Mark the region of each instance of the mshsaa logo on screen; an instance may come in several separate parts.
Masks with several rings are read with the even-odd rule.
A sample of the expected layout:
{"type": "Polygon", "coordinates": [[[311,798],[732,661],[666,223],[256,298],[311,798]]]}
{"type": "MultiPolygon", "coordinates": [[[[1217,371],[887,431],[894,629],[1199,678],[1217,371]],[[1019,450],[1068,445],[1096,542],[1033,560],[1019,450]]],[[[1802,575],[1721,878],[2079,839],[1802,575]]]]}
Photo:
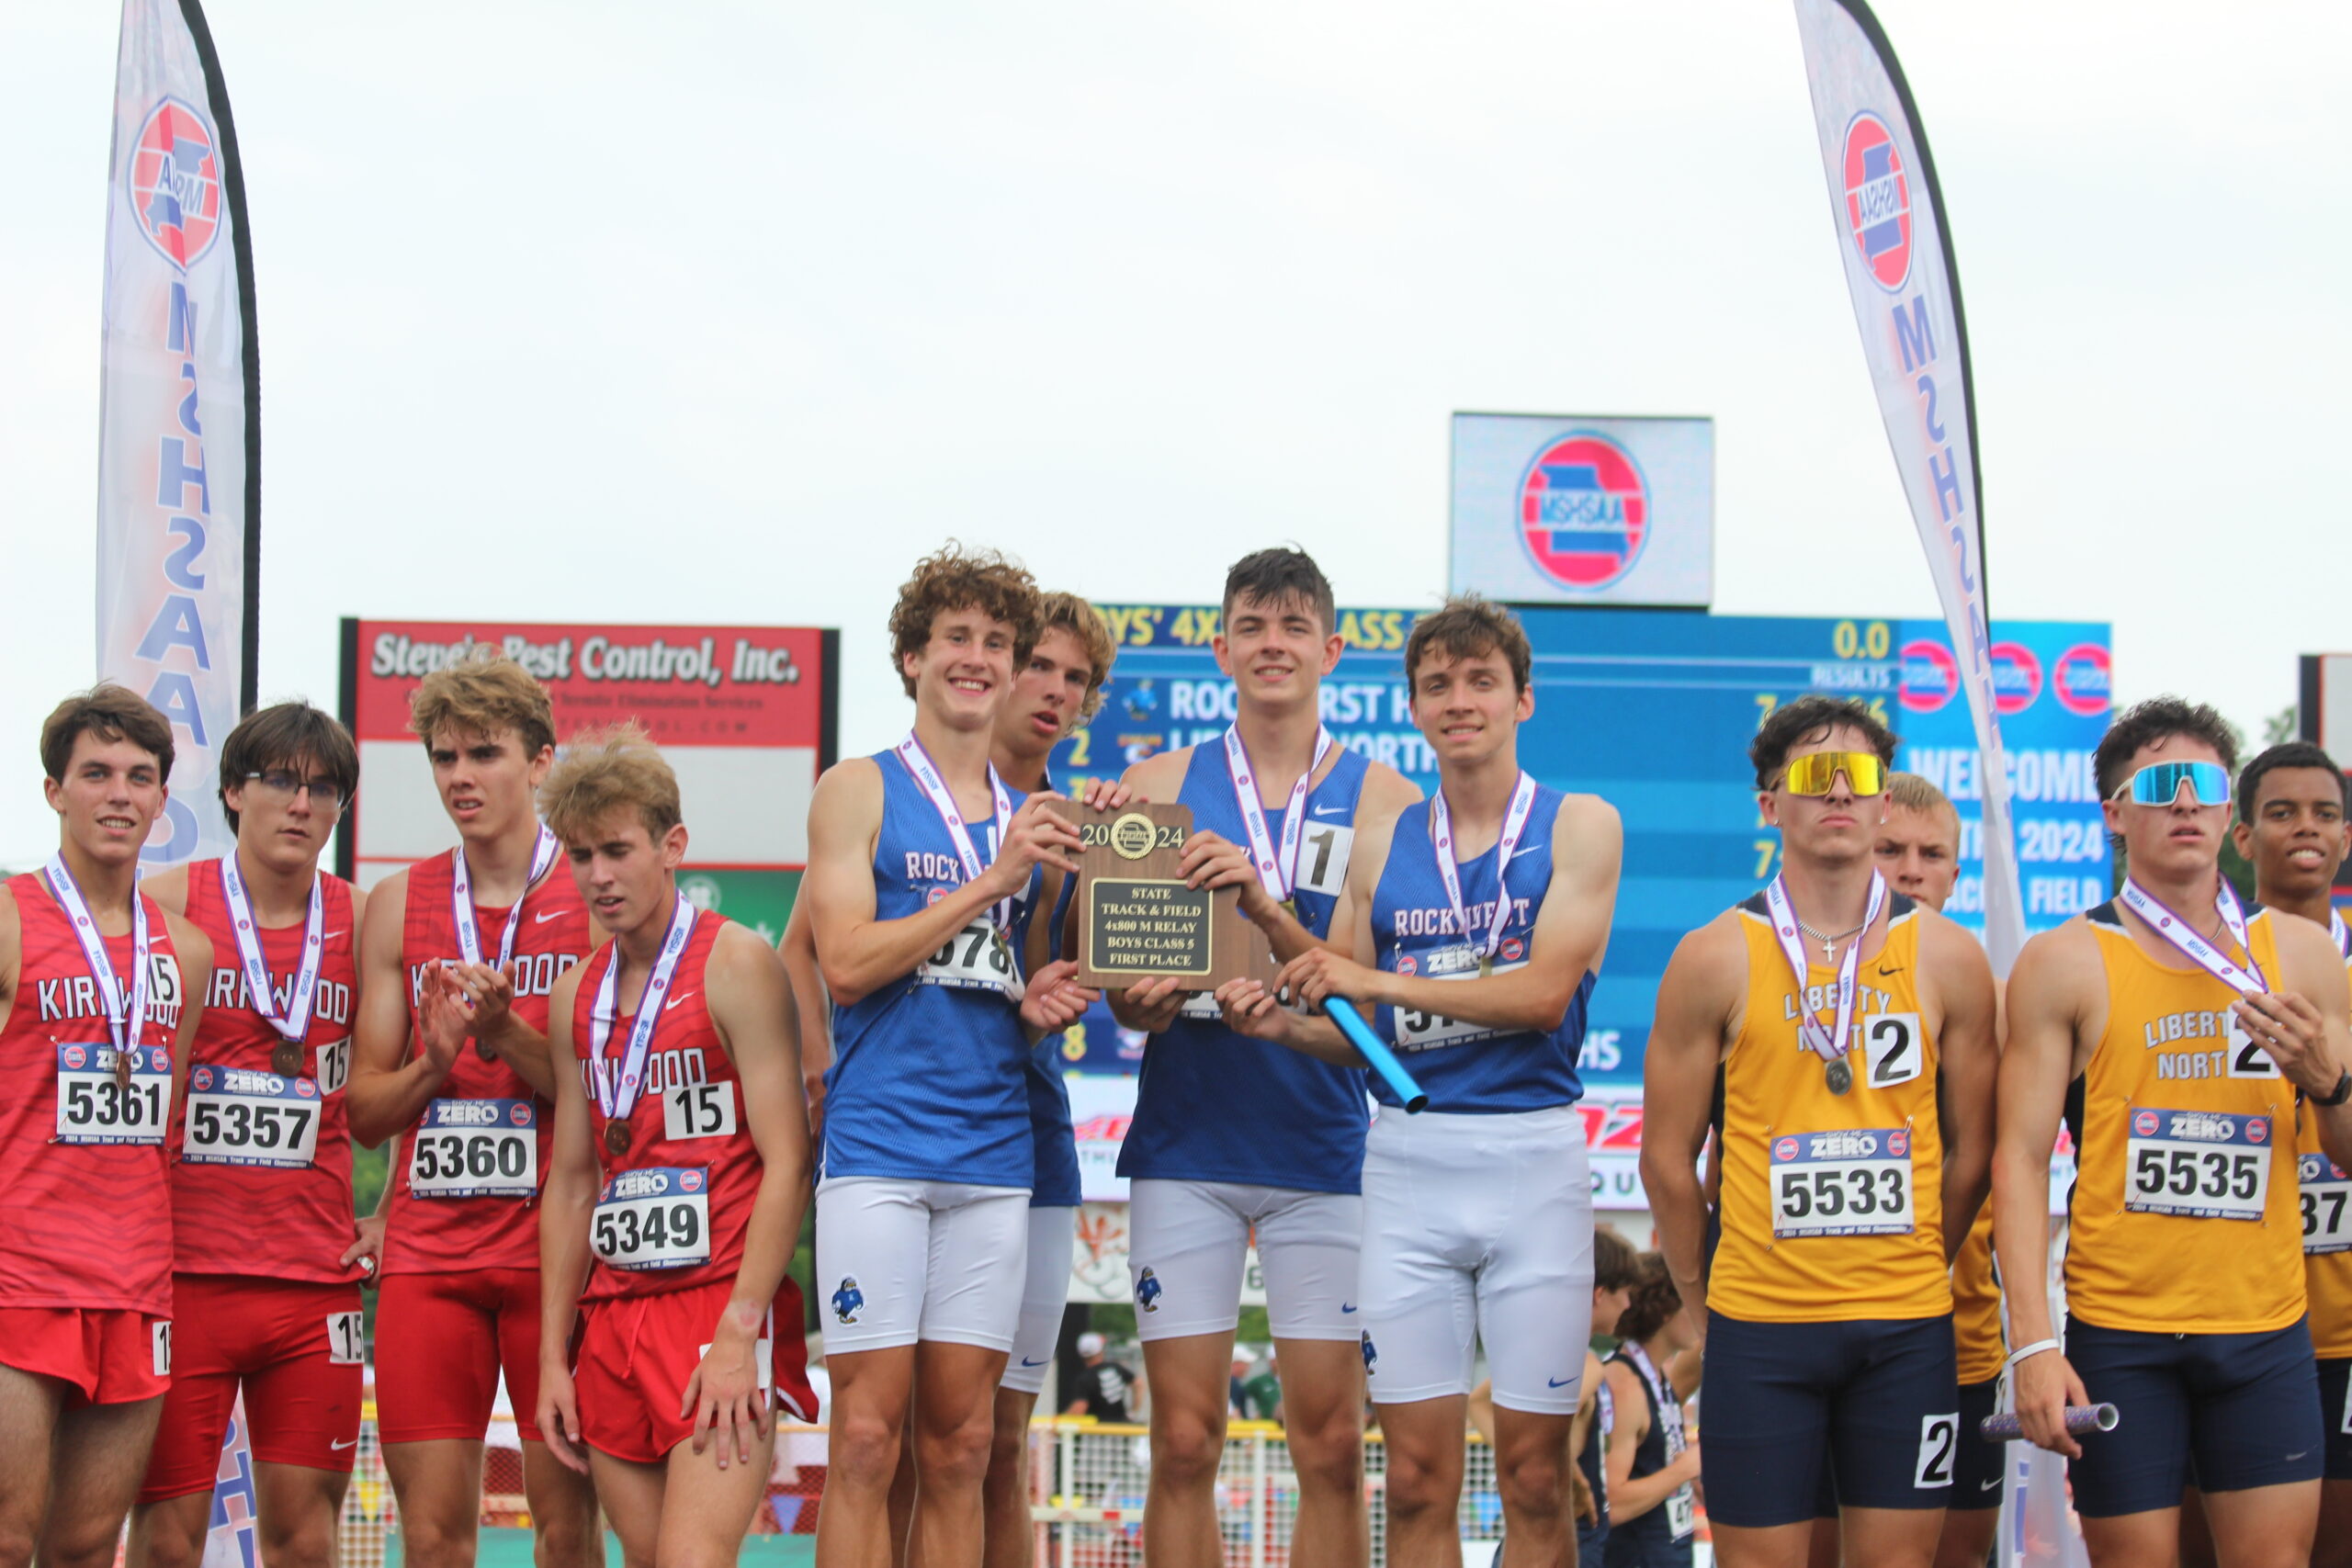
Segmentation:
{"type": "Polygon", "coordinates": [[[180,99],[167,96],[158,101],[141,127],[126,173],[130,206],[141,232],[168,261],[184,273],[207,253],[220,228],[222,181],[216,140],[207,118],[180,99]]]}
{"type": "Polygon", "coordinates": [[[1530,559],[1550,581],[1571,590],[1598,591],[1620,581],[1638,560],[1649,534],[1649,495],[1645,479],[1632,456],[1617,443],[1594,432],[1573,433],[1549,443],[1530,464],[1520,485],[1520,532],[1530,559]]]}
{"type": "Polygon", "coordinates": [[[1843,173],[1849,231],[1863,265],[1881,287],[1890,291],[1901,290],[1907,279],[1912,251],[1913,223],[1907,171],[1889,128],[1877,115],[1866,110],[1858,113],[1846,130],[1843,173]]]}

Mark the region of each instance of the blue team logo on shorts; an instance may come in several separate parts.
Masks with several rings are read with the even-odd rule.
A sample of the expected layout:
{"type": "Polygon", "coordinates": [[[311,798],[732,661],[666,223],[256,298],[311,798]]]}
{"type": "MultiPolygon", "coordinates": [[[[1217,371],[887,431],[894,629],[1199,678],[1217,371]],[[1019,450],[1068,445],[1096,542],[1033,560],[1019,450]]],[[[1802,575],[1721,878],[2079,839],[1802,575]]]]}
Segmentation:
{"type": "Polygon", "coordinates": [[[1165,1290],[1152,1269],[1147,1266],[1139,1273],[1135,1292],[1137,1304],[1148,1313],[1157,1313],[1159,1301],[1165,1290]]]}
{"type": "Polygon", "coordinates": [[[856,1314],[865,1303],[865,1299],[854,1276],[844,1276],[839,1287],[830,1299],[840,1323],[846,1325],[856,1324],[859,1320],[856,1314]]]}
{"type": "Polygon", "coordinates": [[[1367,1377],[1375,1371],[1378,1356],[1374,1341],[1368,1330],[1361,1333],[1361,1349],[1367,1377]]]}

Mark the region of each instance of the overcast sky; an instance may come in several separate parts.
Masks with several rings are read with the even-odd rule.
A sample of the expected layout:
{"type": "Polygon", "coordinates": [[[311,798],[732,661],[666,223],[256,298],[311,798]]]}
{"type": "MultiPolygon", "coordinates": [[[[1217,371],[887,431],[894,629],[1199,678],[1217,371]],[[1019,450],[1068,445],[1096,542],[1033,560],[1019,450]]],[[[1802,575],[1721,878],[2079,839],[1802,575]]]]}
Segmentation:
{"type": "MultiPolygon", "coordinates": [[[[1213,600],[1234,556],[1283,539],[1317,552],[1346,604],[1426,605],[1443,591],[1449,412],[1711,413],[1718,423],[1718,611],[1738,614],[1932,615],[1936,604],[1867,380],[1840,270],[1792,9],[1783,0],[1114,5],[843,6],[414,0],[396,7],[209,0],[246,165],[258,276],[266,454],[262,693],[334,702],[340,615],[833,624],[844,627],[844,751],[886,744],[908,715],[882,649],[888,597],[910,561],[951,534],[1018,552],[1049,582],[1108,600],[1213,600]]],[[[2248,730],[2294,698],[2297,653],[2348,647],[2342,470],[2352,316],[2345,296],[2352,6],[1884,0],[1941,174],[1972,333],[1993,602],[1998,615],[2113,620],[2120,698],[2177,689],[2213,699],[2248,730]]],[[[20,781],[0,802],[0,863],[22,865],[55,842],[34,773],[37,723],[59,694],[91,679],[99,316],[117,9],[106,0],[17,0],[0,13],[0,139],[9,173],[0,271],[0,434],[14,604],[0,623],[0,749],[20,781]]]]}

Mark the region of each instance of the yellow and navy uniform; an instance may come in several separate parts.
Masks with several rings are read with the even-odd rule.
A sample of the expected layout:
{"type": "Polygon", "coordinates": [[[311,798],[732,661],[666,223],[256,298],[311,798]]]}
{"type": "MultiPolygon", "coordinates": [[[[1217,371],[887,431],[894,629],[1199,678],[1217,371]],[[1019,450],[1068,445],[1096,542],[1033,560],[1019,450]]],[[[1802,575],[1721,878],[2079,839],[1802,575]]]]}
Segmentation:
{"type": "Polygon", "coordinates": [[[2001,1315],[2001,1293],[1995,1276],[1993,1254],[1993,1210],[1989,1201],[1981,1209],[1951,1268],[1958,1382],[1964,1386],[1996,1378],[2003,1369],[2006,1354],[2001,1315]]]}
{"type": "MultiPolygon", "coordinates": [[[[2086,1438],[2070,1471],[2076,1509],[2086,1517],[2111,1517],[2174,1507],[2191,1476],[2208,1493],[2303,1483],[2322,1474],[2324,1434],[2306,1306],[2296,1166],[2296,1090],[2234,1021],[2234,988],[2199,967],[2162,963],[2137,945],[2112,902],[2085,916],[2102,958],[2109,1022],[2068,1098],[2079,1169],[2070,1198],[2065,1353],[2092,1400],[2118,1406],[2118,1428],[2086,1438]]],[[[2255,908],[2246,918],[2247,957],[2273,982],[2280,975],[2273,915],[2255,908]]]]}
{"type": "MultiPolygon", "coordinates": [[[[2233,1022],[2234,989],[2200,968],[2161,964],[2137,946],[2110,903],[2086,917],[2103,959],[2109,1002],[2108,1026],[2076,1087],[2069,1115],[2079,1153],[2066,1262],[2069,1317],[2108,1328],[2177,1335],[2260,1333],[2285,1327],[2303,1316],[2305,1299],[2294,1151],[2295,1089],[2233,1022]]],[[[2267,976],[2279,973],[2270,913],[2257,909],[2247,919],[2252,958],[2267,976]]]]}
{"type": "Polygon", "coordinates": [[[2321,1146],[2317,1112],[2307,1105],[2301,1109],[2297,1141],[2309,1325],[2319,1366],[2322,1408],[2328,1441],[2324,1475],[2330,1481],[2352,1480],[2352,1430],[2346,1430],[2346,1415],[2352,1413],[2352,1176],[2335,1165],[2321,1146]]]}
{"type": "Polygon", "coordinates": [[[1896,895],[1882,948],[1860,963],[1848,1057],[1853,1082],[1845,1095],[1831,1092],[1822,1059],[1798,1037],[1800,1010],[1835,1025],[1837,970],[1811,964],[1801,998],[1760,897],[1741,906],[1749,977],[1743,1026],[1722,1063],[1722,1234],[1709,1277],[1710,1309],[1750,1323],[1923,1319],[1953,1310],[1941,1230],[1942,1143],[1936,1100],[1939,1057],[1935,1035],[1922,1022],[1918,997],[1918,923],[1912,901],[1896,895]]]}

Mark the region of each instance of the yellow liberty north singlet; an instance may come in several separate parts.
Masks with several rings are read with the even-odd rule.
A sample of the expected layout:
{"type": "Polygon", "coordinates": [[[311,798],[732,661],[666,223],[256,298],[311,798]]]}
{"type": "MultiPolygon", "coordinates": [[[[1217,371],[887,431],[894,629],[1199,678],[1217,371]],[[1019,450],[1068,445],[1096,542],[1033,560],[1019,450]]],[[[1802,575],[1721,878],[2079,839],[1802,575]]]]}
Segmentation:
{"type": "Polygon", "coordinates": [[[1993,1251],[1993,1211],[1989,1197],[1980,1211],[1951,1268],[1958,1382],[1964,1386],[1992,1380],[2003,1371],[2006,1355],[2001,1313],[2001,1293],[1995,1276],[1993,1251]]]}
{"type": "Polygon", "coordinates": [[[2307,1105],[2301,1109],[2297,1142],[2303,1247],[2310,1325],[2316,1357],[2329,1359],[2352,1358],[2352,1178],[2335,1166],[2320,1146],[2317,1111],[2307,1105]]]}
{"type": "Polygon", "coordinates": [[[1843,1096],[1828,1089],[1823,1060],[1798,1037],[1799,1007],[1809,1007],[1826,1029],[1835,1025],[1837,971],[1811,964],[1803,1000],[1795,997],[1790,970],[1760,895],[1740,905],[1749,974],[1744,1024],[1722,1066],[1722,1232],[1710,1275],[1708,1304],[1730,1318],[1756,1322],[1824,1322],[1931,1318],[1953,1307],[1941,1230],[1941,1145],[1937,1100],[1938,1043],[1922,1023],[1917,993],[1918,922],[1912,900],[1894,895],[1883,946],[1860,963],[1847,1065],[1853,1081],[1843,1096]]]}
{"type": "MultiPolygon", "coordinates": [[[[2296,1093],[2267,1055],[2248,1042],[2229,1009],[2238,993],[2199,967],[2160,964],[2137,947],[2111,901],[2085,916],[2098,942],[2110,1005],[2106,1031],[2070,1094],[2068,1112],[2079,1154],[2065,1268],[2068,1314],[2106,1329],[2170,1334],[2256,1334],[2289,1326],[2305,1313],[2305,1296],[2294,1148],[2296,1093]]],[[[2279,972],[2271,913],[2256,908],[2248,914],[2247,937],[2253,961],[2274,981],[2279,972]]]]}

